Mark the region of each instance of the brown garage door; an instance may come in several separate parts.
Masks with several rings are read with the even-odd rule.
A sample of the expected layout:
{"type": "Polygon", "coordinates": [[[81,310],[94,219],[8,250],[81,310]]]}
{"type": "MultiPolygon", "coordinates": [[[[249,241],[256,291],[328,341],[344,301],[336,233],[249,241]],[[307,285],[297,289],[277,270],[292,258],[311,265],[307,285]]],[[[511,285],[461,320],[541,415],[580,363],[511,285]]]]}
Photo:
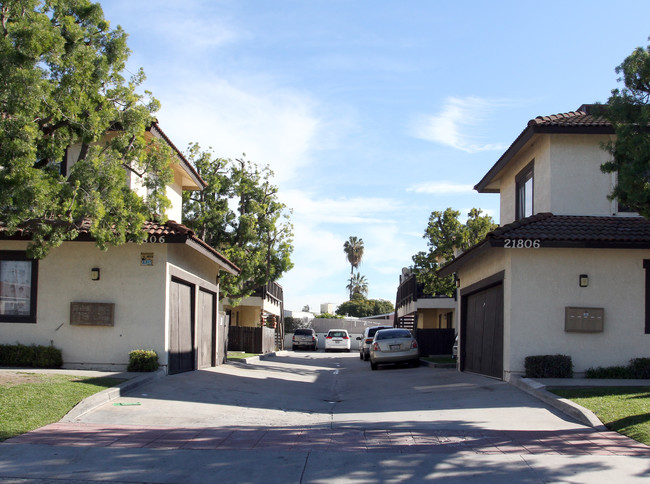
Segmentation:
{"type": "Polygon", "coordinates": [[[170,290],[170,331],[169,354],[169,373],[172,374],[195,370],[194,331],[194,286],[176,278],[172,278],[170,290]]]}
{"type": "Polygon", "coordinates": [[[461,363],[463,370],[503,379],[503,285],[500,283],[464,297],[463,306],[464,306],[461,336],[461,346],[462,350],[461,363]]]}
{"type": "Polygon", "coordinates": [[[216,341],[217,337],[216,324],[216,294],[199,288],[198,315],[197,321],[198,327],[198,369],[209,367],[216,366],[216,341]]]}

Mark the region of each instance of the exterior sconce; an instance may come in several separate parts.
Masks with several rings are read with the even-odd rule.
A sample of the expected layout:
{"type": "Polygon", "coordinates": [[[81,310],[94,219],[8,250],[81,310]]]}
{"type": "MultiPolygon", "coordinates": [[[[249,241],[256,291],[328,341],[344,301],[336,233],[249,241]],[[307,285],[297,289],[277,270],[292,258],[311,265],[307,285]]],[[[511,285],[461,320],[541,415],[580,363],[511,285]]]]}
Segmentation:
{"type": "Polygon", "coordinates": [[[580,274],[579,279],[579,286],[582,287],[588,287],[589,283],[589,276],[586,274],[580,274]]]}
{"type": "Polygon", "coordinates": [[[460,279],[457,273],[453,273],[454,281],[457,288],[461,287],[460,286],[460,279]]]}
{"type": "Polygon", "coordinates": [[[91,271],[91,280],[96,281],[100,280],[100,269],[98,268],[92,268],[91,271]]]}

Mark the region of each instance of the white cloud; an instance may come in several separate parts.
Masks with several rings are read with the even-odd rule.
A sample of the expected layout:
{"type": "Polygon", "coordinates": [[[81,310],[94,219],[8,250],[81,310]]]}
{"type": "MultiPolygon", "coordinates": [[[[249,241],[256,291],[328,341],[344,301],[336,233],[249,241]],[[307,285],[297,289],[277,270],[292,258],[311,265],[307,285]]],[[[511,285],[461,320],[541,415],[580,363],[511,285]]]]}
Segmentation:
{"type": "Polygon", "coordinates": [[[411,186],[406,189],[410,192],[432,194],[448,194],[467,193],[473,191],[473,185],[467,184],[460,184],[442,181],[431,181],[429,182],[422,182],[411,186]]]}
{"type": "Polygon", "coordinates": [[[293,178],[300,168],[309,164],[312,151],[318,149],[320,133],[323,127],[308,98],[292,92],[273,91],[269,88],[260,87],[257,91],[247,91],[230,82],[220,79],[189,79],[181,83],[175,83],[175,88],[158,95],[164,105],[160,115],[161,127],[175,140],[182,140],[185,144],[178,147],[183,150],[188,142],[198,141],[203,148],[212,147],[217,156],[234,158],[246,153],[247,158],[259,164],[268,164],[275,173],[274,181],[279,184],[293,178]]]}
{"type": "Polygon", "coordinates": [[[422,115],[415,120],[412,127],[412,132],[415,137],[452,147],[470,153],[505,149],[506,145],[498,143],[482,143],[480,134],[482,130],[481,124],[486,122],[491,111],[503,103],[473,97],[463,98],[449,97],[446,101],[440,112],[434,115],[422,115]]]}

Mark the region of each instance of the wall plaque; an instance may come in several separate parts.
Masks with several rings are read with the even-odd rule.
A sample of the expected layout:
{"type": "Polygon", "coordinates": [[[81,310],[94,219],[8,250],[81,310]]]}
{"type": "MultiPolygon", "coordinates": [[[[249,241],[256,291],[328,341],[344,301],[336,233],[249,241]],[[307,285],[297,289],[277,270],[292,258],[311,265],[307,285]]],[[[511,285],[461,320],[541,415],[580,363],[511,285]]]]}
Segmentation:
{"type": "Polygon", "coordinates": [[[81,302],[70,302],[70,325],[114,326],[114,303],[103,303],[81,302]]]}

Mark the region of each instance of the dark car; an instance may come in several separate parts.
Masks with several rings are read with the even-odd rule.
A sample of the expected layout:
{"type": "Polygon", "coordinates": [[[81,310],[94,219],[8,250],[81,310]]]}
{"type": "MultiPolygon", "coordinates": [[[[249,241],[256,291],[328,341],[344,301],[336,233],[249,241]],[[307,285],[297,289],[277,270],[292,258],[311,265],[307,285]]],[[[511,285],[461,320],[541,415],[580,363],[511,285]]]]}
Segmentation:
{"type": "Polygon", "coordinates": [[[298,348],[307,348],[316,351],[318,343],[318,339],[313,329],[303,328],[299,328],[294,331],[294,334],[292,340],[292,350],[296,350],[298,348]]]}
{"type": "Polygon", "coordinates": [[[356,337],[359,342],[359,347],[360,359],[366,361],[369,359],[370,345],[372,344],[374,336],[377,331],[381,329],[385,329],[392,328],[392,326],[374,326],[365,328],[364,332],[362,337],[356,337]]]}

